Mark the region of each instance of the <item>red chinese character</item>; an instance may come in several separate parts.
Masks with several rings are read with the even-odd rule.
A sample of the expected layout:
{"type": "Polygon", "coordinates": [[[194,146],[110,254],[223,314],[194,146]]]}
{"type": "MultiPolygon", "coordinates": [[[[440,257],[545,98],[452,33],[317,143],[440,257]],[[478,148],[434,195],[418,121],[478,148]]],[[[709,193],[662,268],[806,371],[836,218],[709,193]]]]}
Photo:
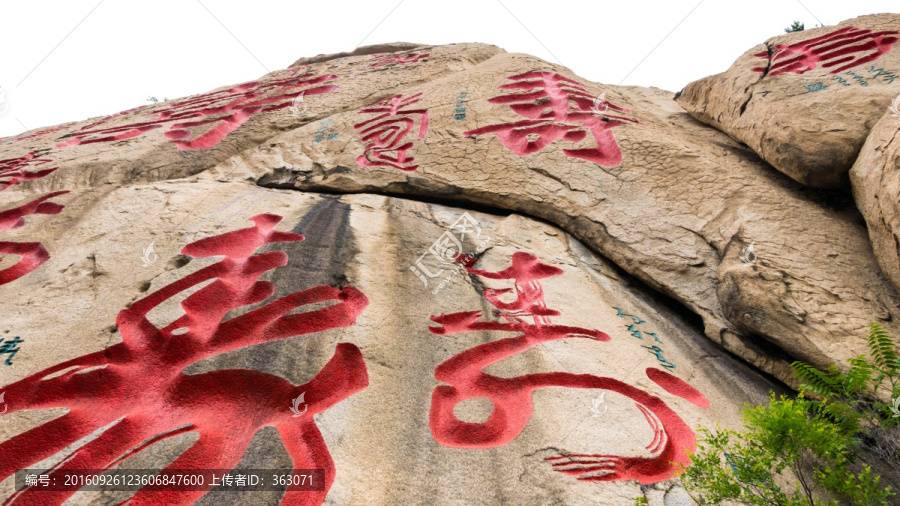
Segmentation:
{"type": "Polygon", "coordinates": [[[23,181],[34,180],[44,177],[58,169],[56,168],[50,168],[39,170],[28,170],[38,166],[51,163],[51,159],[40,158],[34,153],[28,153],[22,157],[0,160],[0,191],[3,191],[11,187],[19,184],[23,181]]]}
{"type": "Polygon", "coordinates": [[[623,157],[611,129],[617,126],[639,122],[621,115],[630,112],[601,98],[595,99],[581,83],[552,72],[529,72],[509,77],[515,82],[499,86],[500,89],[522,90],[518,93],[490,98],[488,102],[496,104],[508,104],[515,113],[530,119],[516,122],[491,125],[464,132],[466,136],[494,133],[508,149],[520,156],[527,156],[540,151],[559,139],[575,143],[582,142],[590,131],[596,143],[597,148],[569,149],[562,150],[566,156],[583,159],[607,167],[619,165],[623,157]]]}
{"type": "MultiPolygon", "coordinates": [[[[103,427],[102,434],[70,453],[55,470],[107,469],[165,439],[191,432],[199,433],[199,439],[166,469],[234,469],[256,433],[264,426],[276,427],[296,469],[324,469],[327,484],[322,491],[302,493],[297,486],[289,486],[281,504],[322,504],[337,472],[313,416],[368,386],[367,370],[359,349],[351,343],[338,344],[333,357],[310,382],[298,386],[278,376],[250,369],[228,369],[188,375],[183,370],[198,361],[240,348],[352,325],[369,302],[357,288],[312,287],[271,301],[262,306],[223,320],[234,309],[266,301],[276,291],[272,283],[258,280],[266,272],[287,264],[288,256],[281,250],[253,254],[262,245],[303,240],[302,235],[275,231],[281,217],[269,214],[252,217],[255,226],[195,241],[181,251],[193,257],[225,256],[222,260],[190,274],[137,301],[119,314],[116,320],[123,342],[59,364],[0,389],[11,411],[68,408],[67,414],[0,443],[0,481],[15,472],[55,455],[103,427]],[[149,322],[148,313],[169,299],[200,285],[205,285],[182,301],[183,315],[161,329],[149,322]],[[301,417],[292,415],[292,400],[304,396],[306,405],[301,417]],[[295,313],[295,309],[331,301],[326,307],[295,313]]],[[[141,489],[128,504],[191,504],[207,492],[183,490],[151,492],[141,489]]],[[[28,490],[17,491],[7,502],[14,504],[62,504],[73,492],[28,490]]]]}
{"type": "Polygon", "coordinates": [[[406,65],[415,63],[428,57],[429,53],[422,54],[412,53],[405,55],[400,55],[384,53],[370,55],[375,61],[368,67],[374,67],[390,65],[394,64],[399,65],[406,65]]]}
{"type": "Polygon", "coordinates": [[[56,145],[60,147],[134,138],[168,123],[169,129],[164,135],[173,141],[180,150],[202,149],[214,146],[254,115],[290,107],[294,99],[302,92],[304,97],[337,91],[338,86],[322,84],[338,79],[335,75],[312,76],[307,74],[295,75],[302,67],[286,71],[290,76],[282,77],[286,72],[281,72],[269,80],[248,82],[229,89],[204,94],[194,97],[175,101],[155,118],[149,120],[116,127],[96,128],[114,118],[144,109],[144,106],[110,116],[63,137],[69,139],[56,145]],[[202,134],[194,136],[195,130],[205,130],[202,134]]]}
{"type": "MultiPolygon", "coordinates": [[[[509,378],[498,377],[482,371],[489,366],[547,341],[569,338],[585,338],[607,342],[611,338],[602,331],[552,324],[551,317],[561,313],[546,306],[540,280],[562,274],[561,269],[541,263],[533,254],[515,252],[509,269],[493,272],[467,268],[471,272],[485,278],[513,280],[515,289],[487,289],[483,295],[505,321],[480,321],[482,311],[463,312],[430,317],[440,326],[428,328],[432,333],[442,335],[479,331],[513,332],[517,335],[477,346],[462,352],[438,366],[434,378],[448,385],[435,387],[430,413],[431,432],[436,441],[444,446],[460,448],[492,448],[506,445],[521,433],[533,413],[532,393],[536,389],[555,386],[611,390],[633,399],[655,432],[655,438],[647,448],[653,453],[652,457],[621,457],[614,455],[564,455],[552,458],[554,470],[579,476],[578,480],[593,481],[637,480],[645,484],[672,478],[676,469],[674,463],[685,464],[689,462],[686,452],[695,448],[696,439],[691,429],[661,399],[613,378],[561,372],[530,374],[509,378]],[[481,397],[488,398],[494,406],[488,419],[482,423],[463,422],[454,415],[454,408],[458,403],[481,397]],[[511,302],[501,301],[501,295],[510,300],[509,293],[516,296],[511,302]]],[[[678,378],[657,369],[649,368],[645,373],[669,392],[705,407],[709,404],[703,395],[678,378]]]]}
{"type": "MultiPolygon", "coordinates": [[[[21,243],[0,241],[0,254],[18,255],[20,259],[16,264],[0,271],[0,285],[14,281],[34,270],[49,259],[49,254],[41,243],[21,243]]],[[[18,158],[0,160],[0,192],[26,181],[39,179],[53,173],[57,168],[30,170],[34,167],[51,163],[51,160],[37,157],[33,152],[18,158]]],[[[64,206],[46,201],[54,197],[68,193],[68,191],[57,191],[39,198],[18,207],[0,212],[0,232],[25,225],[24,216],[36,214],[51,215],[60,213],[64,206]]]]}
{"type": "MultiPolygon", "coordinates": [[[[0,271],[0,285],[14,281],[34,270],[49,259],[49,254],[41,243],[21,243],[0,241],[0,254],[7,254],[21,256],[20,260],[12,266],[0,271]]],[[[23,226],[25,222],[24,217],[28,215],[37,214],[51,215],[60,213],[64,206],[46,201],[56,196],[68,193],[68,191],[59,191],[44,196],[19,207],[9,210],[0,212],[0,231],[23,226]]]]}
{"type": "Polygon", "coordinates": [[[802,74],[815,68],[820,62],[823,68],[834,68],[828,73],[836,74],[861,64],[873,61],[889,51],[898,40],[899,31],[883,31],[875,32],[869,29],[862,29],[849,26],[824,35],[789,45],[777,43],[771,51],[765,51],[755,54],[756,57],[768,59],[768,65],[764,67],[756,67],[751,70],[773,76],[788,72],[802,74]]]}
{"type": "Polygon", "coordinates": [[[419,124],[415,140],[424,139],[427,133],[429,118],[427,109],[403,109],[420,101],[421,93],[405,98],[400,95],[396,95],[361,110],[359,114],[376,114],[375,117],[354,125],[366,147],[364,154],[357,157],[358,164],[363,167],[390,167],[409,172],[415,171],[419,165],[412,165],[414,158],[405,153],[414,146],[412,141],[405,141],[406,136],[413,132],[417,115],[419,124]]]}

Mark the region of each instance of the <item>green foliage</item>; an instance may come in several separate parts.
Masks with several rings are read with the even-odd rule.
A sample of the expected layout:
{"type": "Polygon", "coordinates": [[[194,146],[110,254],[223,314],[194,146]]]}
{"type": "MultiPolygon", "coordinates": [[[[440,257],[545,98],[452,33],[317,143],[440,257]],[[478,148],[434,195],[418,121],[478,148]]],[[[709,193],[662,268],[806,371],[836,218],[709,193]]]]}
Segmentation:
{"type": "Polygon", "coordinates": [[[890,489],[879,488],[880,477],[873,475],[869,467],[862,464],[860,472],[854,473],[853,450],[855,443],[851,436],[813,408],[816,401],[804,399],[777,398],[772,394],[770,405],[744,409],[745,432],[726,430],[709,431],[701,428],[697,451],[692,456],[693,463],[682,475],[685,486],[699,505],[710,505],[730,501],[753,505],[818,506],[837,502],[824,502],[814,497],[824,492],[830,492],[858,506],[887,505],[890,489]]]}
{"type": "Polygon", "coordinates": [[[719,430],[712,432],[702,429],[697,451],[692,456],[693,464],[681,477],[699,505],[716,504],[726,501],[755,505],[804,505],[837,504],[819,502],[823,492],[860,506],[889,504],[887,498],[893,495],[889,487],[880,487],[880,479],[867,464],[856,462],[858,450],[863,449],[881,459],[893,470],[900,469],[900,414],[896,400],[900,398],[900,357],[890,336],[880,324],[872,323],[868,336],[869,358],[859,356],[849,360],[850,369],[844,374],[833,364],[825,372],[802,362],[794,362],[791,367],[801,384],[799,398],[793,399],[771,397],[770,405],[744,409],[745,432],[719,430]],[[878,394],[880,388],[887,388],[895,402],[885,402],[878,394]]]}
{"type": "Polygon", "coordinates": [[[650,505],[648,500],[645,496],[641,496],[641,497],[636,498],[634,502],[634,506],[646,506],[650,505]]]}
{"type": "Polygon", "coordinates": [[[804,24],[798,21],[794,21],[790,27],[784,29],[786,33],[796,32],[799,31],[803,31],[805,28],[804,24]]]}

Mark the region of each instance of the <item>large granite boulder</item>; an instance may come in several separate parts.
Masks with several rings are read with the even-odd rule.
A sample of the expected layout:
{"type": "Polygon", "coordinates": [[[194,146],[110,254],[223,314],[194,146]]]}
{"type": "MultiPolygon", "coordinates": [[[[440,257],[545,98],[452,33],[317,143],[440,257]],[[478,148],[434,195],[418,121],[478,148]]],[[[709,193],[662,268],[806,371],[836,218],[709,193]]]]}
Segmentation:
{"type": "Polygon", "coordinates": [[[900,130],[900,98],[896,98],[892,105],[873,128],[850,173],[854,197],[867,222],[869,235],[877,258],[884,273],[892,282],[895,287],[900,288],[900,142],[897,137],[900,130]]]}
{"type": "Polygon", "coordinates": [[[818,188],[847,188],[847,175],[870,130],[900,90],[900,14],[865,15],[838,24],[780,35],[748,50],[725,72],[689,83],[676,99],[695,118],[720,130],[748,146],[781,172],[806,185],[818,188]]]}
{"type": "Polygon", "coordinates": [[[631,504],[642,495],[654,506],[675,506],[688,500],[676,477],[702,426],[739,427],[742,406],[763,402],[791,380],[789,362],[798,358],[822,367],[864,352],[864,327],[876,319],[896,333],[899,296],[880,273],[862,221],[851,200],[809,189],[775,172],[742,145],[693,119],[662,90],[595,85],[542,60],[479,44],[436,46],[397,44],[309,58],[255,81],[104,118],[45,129],[0,141],[0,496],[12,504],[117,504],[135,495],[134,503],[199,504],[631,504]],[[23,489],[28,469],[54,469],[56,479],[72,469],[161,469],[264,470],[291,478],[290,469],[308,469],[314,484],[280,482],[270,490],[89,490],[48,490],[40,481],[23,489]]]}

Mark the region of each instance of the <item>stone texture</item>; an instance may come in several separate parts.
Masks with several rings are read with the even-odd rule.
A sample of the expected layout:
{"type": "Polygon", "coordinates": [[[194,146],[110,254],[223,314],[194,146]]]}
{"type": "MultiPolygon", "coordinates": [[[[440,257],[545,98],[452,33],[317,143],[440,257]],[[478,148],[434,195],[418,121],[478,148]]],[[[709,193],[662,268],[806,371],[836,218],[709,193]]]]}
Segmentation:
{"type": "Polygon", "coordinates": [[[867,222],[869,235],[877,258],[884,274],[890,279],[894,286],[900,288],[900,142],[897,137],[900,130],[900,100],[897,100],[892,110],[888,110],[873,128],[850,173],[854,197],[867,222]]]}
{"type": "MultiPolygon", "coordinates": [[[[431,315],[485,308],[483,279],[449,269],[450,280],[434,295],[435,282],[425,287],[408,269],[465,210],[380,196],[334,196],[261,189],[234,173],[226,182],[219,174],[203,173],[193,179],[126,185],[103,194],[88,189],[72,193],[66,208],[107,210],[83,214],[72,212],[44,220],[41,237],[54,256],[38,271],[0,288],[5,308],[0,335],[19,334],[26,339],[12,366],[0,370],[7,385],[54,364],[105,349],[123,339],[115,324],[116,312],[167,285],[215,262],[213,258],[188,259],[178,253],[187,242],[246,227],[251,216],[264,212],[285,216],[278,230],[303,232],[306,241],[274,247],[289,253],[289,263],[264,277],[275,284],[275,297],[320,284],[357,287],[371,302],[351,327],[239,349],[190,366],[188,374],[243,367],[276,375],[295,383],[307,382],[333,354],[337,343],[353,343],[361,349],[369,375],[369,387],[315,418],[338,470],[327,504],[560,503],[630,505],[642,492],[636,481],[590,483],[554,471],[543,459],[563,452],[643,454],[653,435],[640,411],[623,396],[607,392],[602,416],[593,417],[591,408],[601,389],[545,389],[534,394],[535,411],[523,433],[511,443],[491,450],[447,448],[436,443],[428,429],[435,366],[474,345],[508,336],[498,333],[441,336],[428,333],[431,315]],[[140,257],[150,240],[155,241],[156,261],[145,267],[140,257]]],[[[779,388],[705,339],[677,314],[647,295],[625,275],[562,230],[519,215],[493,215],[469,211],[490,240],[478,254],[477,268],[502,269],[515,251],[529,251],[565,273],[542,282],[548,307],[561,311],[556,322],[602,330],[611,336],[609,343],[575,339],[545,343],[486,370],[503,378],[546,371],[609,376],[659,396],[691,426],[736,425],[741,404],[762,402],[768,390],[779,388]],[[645,321],[638,327],[656,334],[674,373],[705,394],[712,406],[705,410],[662,390],[643,373],[659,361],[645,346],[655,343],[649,335],[637,340],[627,328],[634,321],[617,314],[616,307],[645,321]]],[[[266,428],[255,437],[240,462],[244,468],[290,468],[290,462],[275,431],[266,428]]],[[[155,467],[170,461],[197,441],[195,431],[170,439],[123,463],[126,468],[155,467]]],[[[15,411],[0,418],[0,441],[6,441],[61,414],[59,410],[15,411]]],[[[148,316],[160,329],[184,313],[176,304],[183,296],[168,302],[148,316]]],[[[129,493],[79,492],[72,500],[75,505],[124,500],[129,493]]],[[[473,422],[485,416],[484,405],[463,405],[456,411],[473,422]]],[[[202,503],[241,501],[233,492],[208,495],[202,503]]],[[[280,493],[242,497],[257,504],[277,504],[280,493]]],[[[21,402],[14,387],[7,389],[6,401],[13,410],[21,402]]],[[[290,398],[283,398],[279,408],[289,416],[290,398]]],[[[10,496],[12,481],[6,480],[0,494],[10,496]]],[[[475,253],[478,242],[465,242],[465,252],[475,253]]],[[[141,399],[136,398],[133,413],[141,413],[141,399]]]]}
{"type": "MultiPolygon", "coordinates": [[[[475,129],[524,120],[506,105],[487,100],[514,92],[497,89],[512,77],[535,69],[572,76],[540,60],[522,55],[502,54],[468,71],[408,89],[402,96],[422,95],[414,107],[429,110],[428,136],[415,142],[414,157],[418,168],[410,173],[393,167],[361,166],[358,158],[368,147],[356,137],[323,150],[314,138],[314,124],[275,137],[247,162],[251,166],[273,168],[258,181],[264,186],[312,191],[378,192],[429,197],[511,210],[553,222],[649,285],[679,301],[703,318],[708,337],[784,382],[793,382],[788,363],[795,358],[823,367],[864,353],[866,328],[871,321],[881,321],[894,331],[900,297],[880,273],[863,225],[851,200],[804,188],[777,173],[744,148],[723,135],[695,123],[663,90],[587,85],[594,97],[603,93],[613,105],[632,111],[626,115],[641,122],[613,127],[614,142],[621,148],[622,163],[609,167],[565,154],[565,149],[595,147],[590,135],[584,142],[557,141],[530,155],[520,157],[493,134],[465,135],[475,129]],[[464,121],[454,119],[455,95],[466,89],[467,117],[464,121]],[[753,243],[759,261],[751,265],[741,261],[742,251],[753,243]]],[[[349,110],[330,119],[343,130],[349,130],[369,114],[349,110]]]]}
{"type": "MultiPolygon", "coordinates": [[[[0,140],[0,339],[21,339],[16,355],[0,354],[0,428],[0,496],[18,504],[10,471],[27,466],[84,465],[157,469],[187,460],[203,467],[285,469],[300,463],[333,471],[333,485],[304,499],[312,504],[632,504],[641,494],[655,506],[687,503],[671,463],[690,449],[698,426],[740,426],[739,409],[787,389],[767,374],[790,383],[789,362],[796,358],[824,367],[864,352],[865,327],[876,319],[897,333],[899,296],[879,271],[863,219],[850,199],[807,188],[774,171],[746,147],[693,119],[663,90],[595,85],[539,59],[480,44],[433,46],[398,43],[309,58],[244,86],[0,140]],[[571,454],[599,454],[600,469],[572,463],[571,454]]],[[[210,492],[199,503],[279,504],[283,491],[248,493],[210,492]]],[[[132,493],[79,491],[68,504],[120,503],[132,493]]],[[[156,498],[156,503],[190,503],[199,497],[156,498]]],[[[43,504],[60,503],[66,497],[30,497],[43,504]]]]}
{"type": "Polygon", "coordinates": [[[689,83],[676,99],[695,118],[720,130],[751,148],[774,167],[803,184],[818,188],[848,188],[847,174],[872,127],[900,90],[900,14],[879,14],[863,16],[844,21],[835,26],[821,27],[777,36],[748,50],[725,72],[689,83]]]}

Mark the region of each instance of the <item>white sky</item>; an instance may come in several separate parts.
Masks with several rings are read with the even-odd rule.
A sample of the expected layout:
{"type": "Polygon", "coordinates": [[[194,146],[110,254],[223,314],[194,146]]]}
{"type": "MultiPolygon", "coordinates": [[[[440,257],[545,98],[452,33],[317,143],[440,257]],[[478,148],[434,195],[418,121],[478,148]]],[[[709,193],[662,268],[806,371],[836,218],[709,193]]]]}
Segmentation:
{"type": "Polygon", "coordinates": [[[7,92],[7,112],[0,117],[0,137],[14,135],[26,130],[103,115],[146,104],[148,96],[176,98],[250,80],[288,65],[300,57],[351,50],[360,45],[399,41],[429,44],[480,42],[498,45],[508,51],[527,53],[565,65],[583,78],[603,83],[655,86],[676,92],[690,81],[726,70],[740,54],[798,20],[810,28],[819,23],[830,25],[858,15],[900,11],[898,0],[756,0],[748,3],[731,0],[617,0],[613,2],[592,0],[367,0],[363,1],[209,0],[4,0],[0,5],[0,87],[7,92]]]}

